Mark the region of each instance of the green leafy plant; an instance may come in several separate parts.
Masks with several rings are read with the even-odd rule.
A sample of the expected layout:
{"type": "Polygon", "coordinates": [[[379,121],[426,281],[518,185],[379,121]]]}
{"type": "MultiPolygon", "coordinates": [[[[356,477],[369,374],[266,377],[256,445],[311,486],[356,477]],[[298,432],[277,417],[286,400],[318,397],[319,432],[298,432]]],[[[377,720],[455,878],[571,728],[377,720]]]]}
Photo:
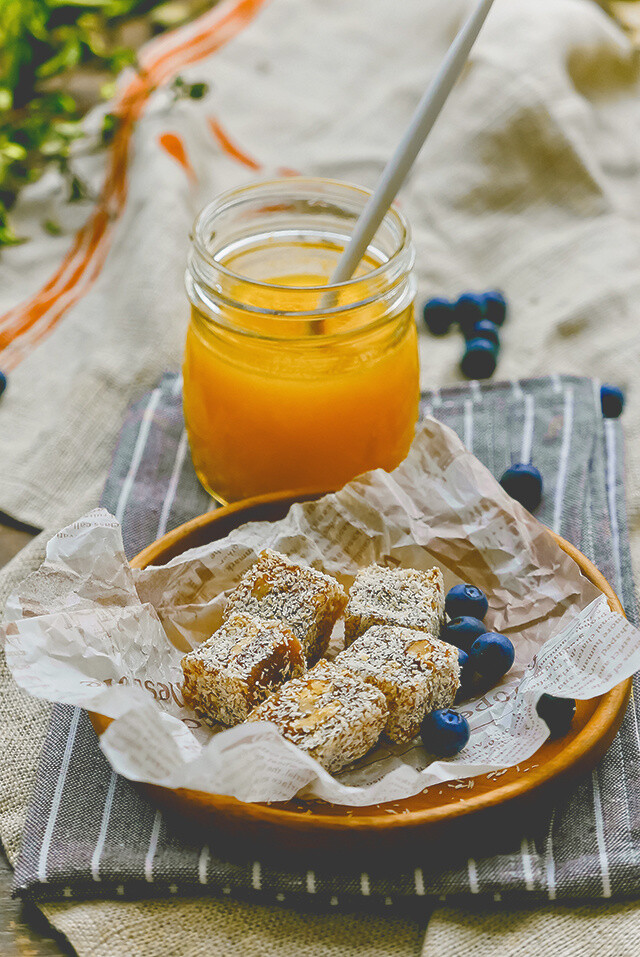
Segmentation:
{"type": "MultiPolygon", "coordinates": [[[[16,235],[11,225],[10,212],[21,187],[38,179],[47,165],[55,164],[66,178],[70,202],[86,198],[87,189],[71,167],[72,144],[83,135],[80,123],[84,105],[65,88],[67,78],[82,69],[91,69],[100,77],[103,95],[111,95],[112,87],[108,80],[127,65],[136,65],[135,51],[121,40],[123,26],[135,19],[145,23],[149,34],[178,25],[202,9],[202,0],[158,4],[145,0],[0,0],[0,246],[22,242],[26,238],[16,235]]],[[[200,97],[206,93],[206,85],[174,81],[174,95],[200,97]]],[[[118,117],[107,113],[103,122],[101,145],[108,145],[117,131],[118,117]]],[[[47,232],[54,233],[60,228],[50,221],[42,225],[47,232]]]]}

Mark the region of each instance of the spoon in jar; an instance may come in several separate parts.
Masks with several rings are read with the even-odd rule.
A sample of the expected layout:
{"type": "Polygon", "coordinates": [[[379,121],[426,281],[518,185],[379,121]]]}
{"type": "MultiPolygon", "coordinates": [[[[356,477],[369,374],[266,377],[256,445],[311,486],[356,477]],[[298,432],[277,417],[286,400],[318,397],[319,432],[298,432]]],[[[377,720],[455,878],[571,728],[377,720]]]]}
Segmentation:
{"type": "MultiPolygon", "coordinates": [[[[448,97],[467,60],[472,47],[492,5],[493,0],[479,0],[477,6],[458,32],[438,70],[421,99],[395,151],[386,166],[371,196],[356,223],[354,231],[340,256],[335,269],[329,281],[329,285],[341,283],[350,279],[364,255],[380,224],[406,177],[448,97]]],[[[336,303],[336,292],[324,293],[322,305],[327,308],[336,303]]]]}

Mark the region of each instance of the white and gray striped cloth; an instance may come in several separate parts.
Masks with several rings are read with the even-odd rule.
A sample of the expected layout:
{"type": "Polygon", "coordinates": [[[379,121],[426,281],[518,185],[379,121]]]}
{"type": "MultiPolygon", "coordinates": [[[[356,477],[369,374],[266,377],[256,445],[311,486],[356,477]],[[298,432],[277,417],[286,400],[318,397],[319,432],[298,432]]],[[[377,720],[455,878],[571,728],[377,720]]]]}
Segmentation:
{"type": "MultiPolygon", "coordinates": [[[[640,739],[637,708],[639,685],[620,731],[603,762],[551,811],[523,823],[522,833],[496,856],[445,862],[425,858],[421,867],[400,868],[381,862],[364,873],[340,861],[332,868],[286,871],[260,861],[230,862],[217,855],[214,843],[177,829],[128,781],[114,774],[100,751],[87,716],[75,708],[56,706],[46,741],[15,875],[16,893],[37,899],[221,894],[250,895],[265,902],[284,901],[298,906],[428,908],[433,899],[475,895],[498,900],[583,899],[634,896],[640,880],[640,739]]],[[[622,434],[618,422],[601,418],[598,382],[572,377],[467,385],[423,395],[422,409],[454,428],[496,477],[512,462],[532,459],[544,476],[545,492],[538,516],[588,555],[616,587],[630,618],[636,617],[624,504],[622,434]]],[[[166,374],[158,388],[130,410],[122,432],[102,501],[122,521],[127,554],[132,555],[161,534],[212,506],[194,476],[183,425],[179,376],[166,374]]]]}

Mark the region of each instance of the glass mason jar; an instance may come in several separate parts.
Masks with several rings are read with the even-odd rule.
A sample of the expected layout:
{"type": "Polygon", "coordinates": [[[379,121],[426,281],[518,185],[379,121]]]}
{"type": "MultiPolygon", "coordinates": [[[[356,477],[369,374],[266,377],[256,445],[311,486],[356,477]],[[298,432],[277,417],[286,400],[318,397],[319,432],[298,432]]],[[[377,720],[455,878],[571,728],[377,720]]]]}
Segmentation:
{"type": "Polygon", "coordinates": [[[414,433],[419,400],[417,338],[413,310],[415,283],[412,272],[414,256],[408,225],[396,209],[388,211],[354,278],[328,287],[327,282],[370,194],[364,189],[324,179],[288,178],[235,189],[217,197],[195,220],[185,282],[192,309],[184,360],[184,412],[194,465],[200,481],[217,500],[227,502],[271,491],[336,489],[358,474],[377,467],[393,470],[407,454],[414,433]]]}

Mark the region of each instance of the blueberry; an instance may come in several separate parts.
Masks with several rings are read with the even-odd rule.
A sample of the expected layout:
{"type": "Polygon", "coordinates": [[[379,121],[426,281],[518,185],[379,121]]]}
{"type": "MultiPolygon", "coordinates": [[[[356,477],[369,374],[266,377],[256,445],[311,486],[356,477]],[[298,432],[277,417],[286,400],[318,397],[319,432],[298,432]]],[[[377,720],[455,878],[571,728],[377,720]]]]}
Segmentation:
{"type": "Polygon", "coordinates": [[[473,642],[469,654],[471,664],[475,672],[483,678],[496,682],[506,674],[513,664],[515,656],[514,647],[510,639],[499,633],[489,632],[480,636],[473,642]]]}
{"type": "Polygon", "coordinates": [[[0,370],[0,396],[3,394],[7,386],[7,378],[5,373],[0,370]]]}
{"type": "Polygon", "coordinates": [[[445,600],[445,611],[451,619],[455,619],[467,616],[482,620],[488,612],[488,601],[483,591],[472,584],[459,584],[452,587],[447,594],[445,600]]]}
{"type": "Polygon", "coordinates": [[[506,311],[507,309],[505,297],[499,290],[493,290],[485,293],[482,298],[484,309],[484,314],[487,319],[499,326],[502,326],[506,318],[506,311]]]}
{"type": "Polygon", "coordinates": [[[482,621],[470,616],[464,616],[455,619],[444,626],[440,636],[442,640],[463,649],[467,653],[476,639],[481,635],[486,634],[486,627],[482,621]]]}
{"type": "Polygon", "coordinates": [[[570,729],[576,710],[576,703],[574,699],[553,696],[545,693],[540,698],[536,706],[537,713],[545,722],[549,728],[551,738],[558,738],[567,734],[570,729]]]}
{"type": "Polygon", "coordinates": [[[421,724],[421,737],[424,746],[429,753],[442,757],[452,757],[461,751],[469,741],[470,730],[467,720],[459,713],[451,709],[435,710],[426,715],[421,724]]]}
{"type": "Polygon", "coordinates": [[[469,339],[479,338],[484,339],[492,343],[499,349],[500,345],[499,328],[496,324],[486,319],[482,319],[475,322],[470,334],[469,339]]]}
{"type": "Polygon", "coordinates": [[[470,661],[469,655],[463,650],[459,648],[458,653],[458,657],[460,673],[460,685],[458,695],[463,700],[470,697],[474,673],[470,661]]]}
{"type": "Polygon", "coordinates": [[[618,418],[623,411],[625,399],[623,391],[619,388],[614,386],[604,384],[600,390],[600,396],[602,412],[605,418],[618,418]]]}
{"type": "Polygon", "coordinates": [[[461,296],[453,306],[454,319],[458,324],[460,329],[464,335],[469,335],[475,323],[485,317],[484,304],[483,296],[470,293],[466,293],[461,296]]]}
{"type": "Polygon", "coordinates": [[[447,300],[442,298],[433,298],[424,303],[423,314],[424,321],[431,334],[435,336],[443,336],[448,332],[454,320],[453,307],[451,303],[447,300]]]}
{"type": "Polygon", "coordinates": [[[495,344],[483,338],[475,338],[468,340],[465,352],[460,363],[461,372],[467,379],[486,379],[491,377],[495,370],[497,363],[498,350],[495,344]]]}
{"type": "Polygon", "coordinates": [[[543,487],[542,477],[538,469],[530,463],[516,463],[507,469],[500,478],[500,484],[509,495],[530,511],[534,511],[540,503],[542,497],[543,487]]]}

